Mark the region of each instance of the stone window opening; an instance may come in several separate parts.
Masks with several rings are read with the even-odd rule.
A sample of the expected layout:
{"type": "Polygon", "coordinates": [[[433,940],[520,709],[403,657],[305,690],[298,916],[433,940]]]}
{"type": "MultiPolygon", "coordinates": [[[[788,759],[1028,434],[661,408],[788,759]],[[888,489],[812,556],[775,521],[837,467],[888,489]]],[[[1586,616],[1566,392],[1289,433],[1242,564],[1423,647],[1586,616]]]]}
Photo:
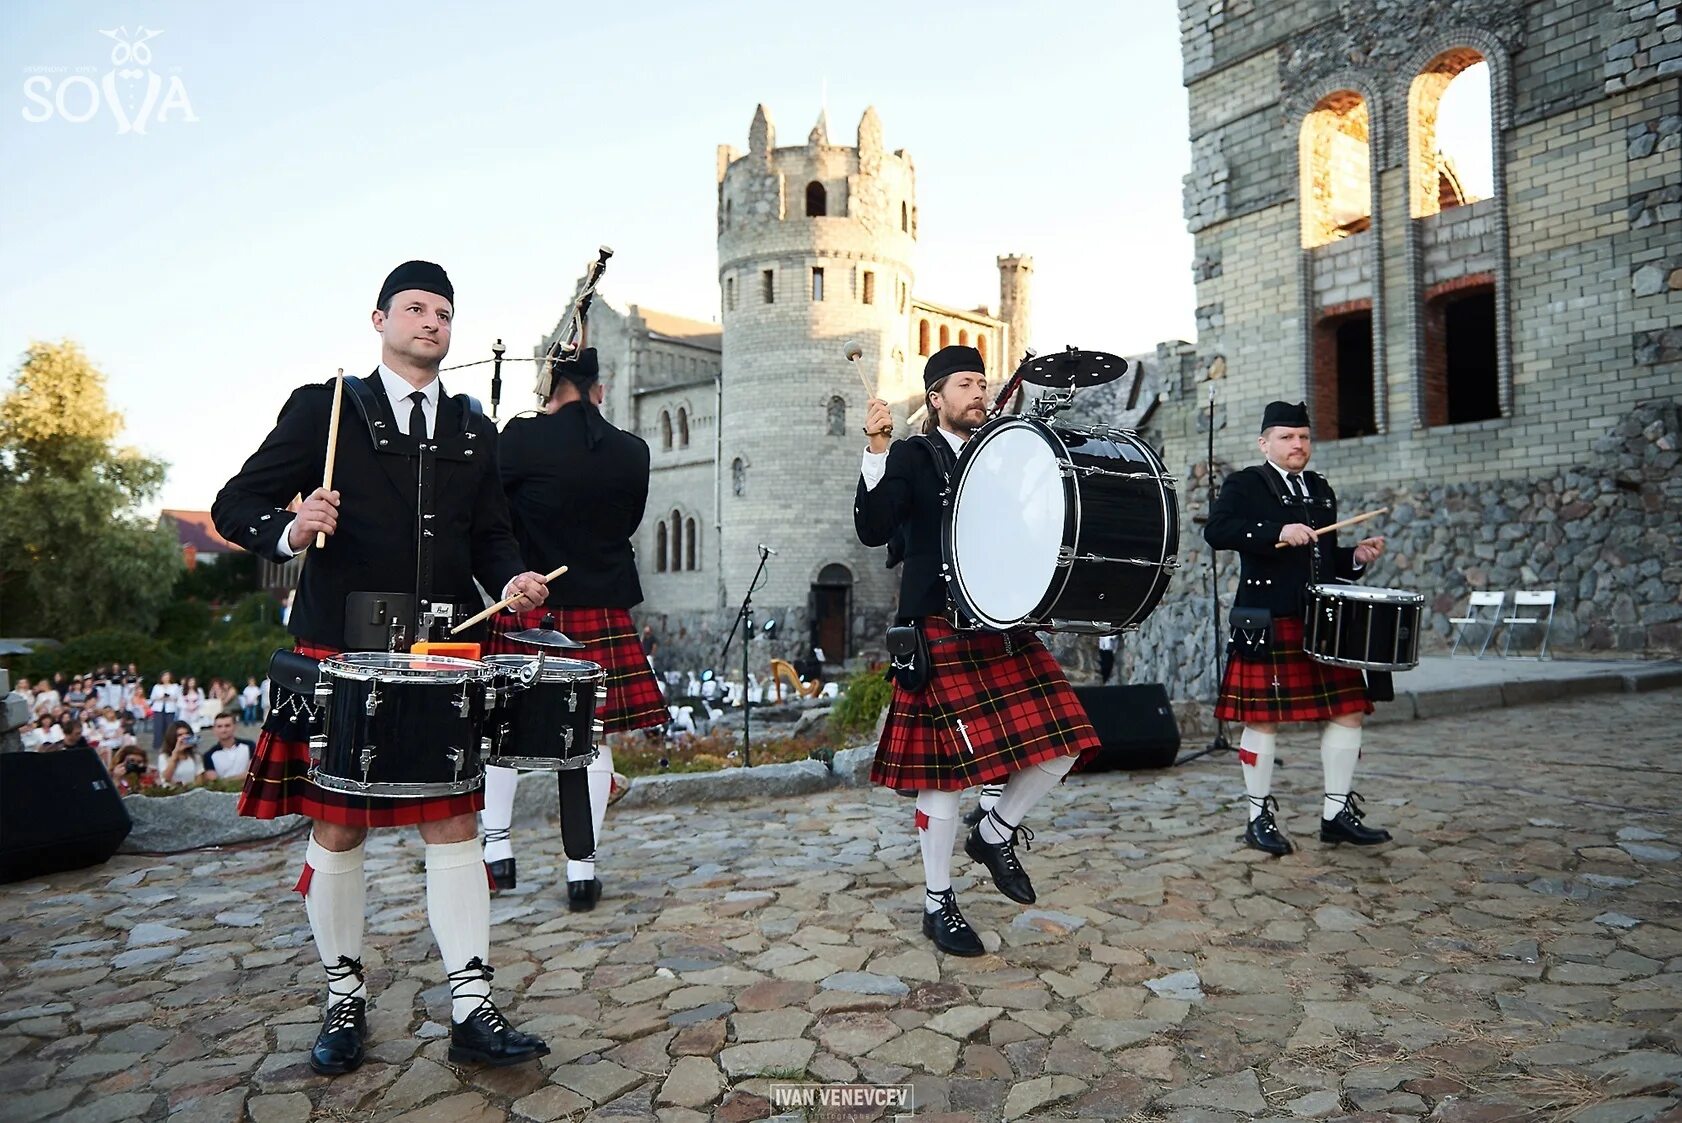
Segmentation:
{"type": "Polygon", "coordinates": [[[732,217],[732,201],[726,198],[724,208],[724,226],[727,230],[730,228],[732,217]]]}
{"type": "Polygon", "coordinates": [[[671,415],[668,411],[662,409],[659,420],[661,437],[661,446],[663,451],[670,451],[673,446],[673,427],[671,415]]]}
{"type": "Polygon", "coordinates": [[[736,305],[735,277],[727,277],[725,283],[725,298],[726,310],[735,311],[736,305]]]}
{"type": "Polygon", "coordinates": [[[930,343],[930,321],[922,318],[919,323],[918,336],[918,356],[927,356],[931,354],[930,343]]]}
{"type": "Polygon", "coordinates": [[[1437,287],[1426,296],[1424,333],[1425,351],[1422,384],[1425,422],[1428,427],[1461,424],[1493,419],[1500,417],[1499,378],[1495,287],[1492,275],[1482,274],[1437,287]]]}
{"type": "Polygon", "coordinates": [[[1489,64],[1477,50],[1461,46],[1439,54],[1411,82],[1408,95],[1410,214],[1416,219],[1493,196],[1493,122],[1489,64]]]}
{"type": "Polygon", "coordinates": [[[680,512],[675,509],[669,515],[670,531],[670,545],[671,553],[669,569],[674,572],[682,571],[683,520],[680,512]]]}
{"type": "Polygon", "coordinates": [[[1312,397],[1317,436],[1327,440],[1348,439],[1377,433],[1374,398],[1375,378],[1372,311],[1369,300],[1325,310],[1315,322],[1313,340],[1312,397]]]}
{"type": "Polygon", "coordinates": [[[662,519],[655,527],[655,563],[657,572],[666,572],[668,565],[668,531],[666,522],[662,519]]]}
{"type": "Polygon", "coordinates": [[[976,341],[976,347],[985,366],[988,358],[988,353],[987,336],[978,334],[976,341]]]}
{"type": "Polygon", "coordinates": [[[950,345],[950,325],[940,324],[938,335],[939,347],[943,349],[950,345]]]}
{"type": "Polygon", "coordinates": [[[775,302],[775,270],[767,269],[762,271],[762,303],[771,304],[775,302]]]}
{"type": "Polygon", "coordinates": [[[820,267],[812,267],[811,272],[812,302],[823,302],[825,298],[824,293],[824,269],[820,267]]]}
{"type": "Polygon", "coordinates": [[[732,493],[737,497],[741,497],[745,495],[746,473],[746,466],[744,460],[739,457],[733,460],[731,467],[732,493]]]}
{"type": "Polygon", "coordinates": [[[902,201],[901,208],[901,225],[903,233],[910,231],[908,202],[902,201]]]}
{"type": "Polygon", "coordinates": [[[958,337],[958,344],[961,346],[969,346],[969,334],[967,329],[960,329],[958,337]]]}
{"type": "Polygon", "coordinates": [[[862,275],[862,291],[861,295],[862,303],[870,305],[875,303],[875,272],[866,270],[862,275]]]}
{"type": "Polygon", "coordinates": [[[677,435],[679,448],[687,448],[689,444],[689,420],[686,408],[680,407],[677,413],[677,435]]]}
{"type": "Polygon", "coordinates": [[[833,396],[829,401],[826,408],[827,431],[829,436],[843,436],[845,433],[846,401],[841,396],[833,396]]]}
{"type": "Polygon", "coordinates": [[[1299,135],[1301,239],[1304,248],[1318,247],[1365,230],[1371,225],[1371,164],[1369,140],[1369,112],[1366,100],[1354,91],[1342,90],[1325,96],[1304,119],[1299,135]]]}
{"type": "Polygon", "coordinates": [[[903,314],[906,310],[907,294],[907,286],[903,280],[897,282],[898,294],[898,312],[903,314]]]}
{"type": "Polygon", "coordinates": [[[808,217],[822,217],[827,215],[827,192],[821,182],[813,181],[806,186],[806,208],[805,212],[808,217]]]}
{"type": "Polygon", "coordinates": [[[693,517],[685,518],[684,527],[684,540],[685,568],[690,571],[698,571],[697,526],[696,521],[693,517]]]}

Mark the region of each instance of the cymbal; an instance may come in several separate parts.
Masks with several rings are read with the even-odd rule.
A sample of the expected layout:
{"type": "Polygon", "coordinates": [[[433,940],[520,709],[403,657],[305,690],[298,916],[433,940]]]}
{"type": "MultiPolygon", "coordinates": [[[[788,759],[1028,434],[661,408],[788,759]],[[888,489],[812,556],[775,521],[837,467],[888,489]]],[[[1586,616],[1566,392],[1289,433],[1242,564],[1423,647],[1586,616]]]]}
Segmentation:
{"type": "Polygon", "coordinates": [[[1034,357],[1024,362],[1018,371],[1026,382],[1051,388],[1090,387],[1104,384],[1121,377],[1128,369],[1127,359],[1106,352],[1080,350],[1071,346],[1062,351],[1034,357]]]}
{"type": "Polygon", "coordinates": [[[505,634],[504,638],[511,641],[528,644],[536,647],[563,650],[574,650],[583,649],[586,645],[571,638],[557,629],[540,627],[505,634]]]}

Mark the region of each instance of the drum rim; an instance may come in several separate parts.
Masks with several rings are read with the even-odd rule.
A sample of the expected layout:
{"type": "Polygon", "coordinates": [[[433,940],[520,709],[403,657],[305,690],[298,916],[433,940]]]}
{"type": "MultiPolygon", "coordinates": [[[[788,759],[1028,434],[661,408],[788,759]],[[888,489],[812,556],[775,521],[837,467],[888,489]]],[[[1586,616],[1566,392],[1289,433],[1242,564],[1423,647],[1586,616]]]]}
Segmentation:
{"type": "Polygon", "coordinates": [[[484,778],[482,766],[476,774],[457,781],[431,782],[414,784],[383,781],[365,783],[322,772],[319,765],[310,768],[305,774],[309,782],[325,790],[360,796],[375,796],[391,798],[430,798],[468,794],[483,787],[484,778]]]}
{"type": "Polygon", "coordinates": [[[488,758],[485,765],[543,772],[571,771],[585,768],[599,757],[601,747],[593,746],[588,754],[564,757],[536,757],[509,755],[488,758]]]}
{"type": "MultiPolygon", "coordinates": [[[[556,682],[587,683],[605,679],[605,667],[593,661],[545,655],[542,671],[537,682],[556,682]],[[592,669],[579,674],[565,675],[550,672],[568,670],[564,663],[592,669]],[[554,668],[555,663],[564,665],[554,668]]],[[[494,667],[500,668],[524,667],[539,656],[501,653],[486,656],[482,661],[494,667]]]]}
{"type": "Polygon", "coordinates": [[[1320,583],[1308,586],[1308,590],[1311,594],[1328,598],[1358,601],[1375,604],[1386,604],[1402,606],[1423,605],[1425,599],[1422,593],[1388,587],[1320,583]]]}
{"type": "MultiPolygon", "coordinates": [[[[1040,618],[1062,595],[1072,572],[1072,564],[1059,560],[1054,567],[1053,578],[1041,599],[1027,614],[1013,621],[1005,621],[978,610],[965,591],[958,569],[955,547],[955,525],[968,466],[979,454],[979,449],[996,434],[1015,428],[1027,428],[1047,443],[1054,457],[1065,466],[1072,464],[1067,447],[1052,427],[1039,419],[1016,415],[1007,415],[985,423],[965,442],[952,473],[950,502],[942,521],[941,539],[944,582],[950,599],[962,614],[982,626],[997,630],[1009,630],[1040,618]]],[[[1065,517],[1061,546],[1072,550],[1078,541],[1081,515],[1079,491],[1069,473],[1059,472],[1064,497],[1065,517]]]]}
{"type": "Polygon", "coordinates": [[[482,682],[494,677],[494,669],[482,661],[439,655],[418,655],[401,652],[348,652],[322,659],[319,664],[320,673],[327,678],[353,681],[425,685],[458,685],[469,682],[482,682]],[[355,657],[421,658],[445,665],[438,673],[361,661],[355,657]]]}

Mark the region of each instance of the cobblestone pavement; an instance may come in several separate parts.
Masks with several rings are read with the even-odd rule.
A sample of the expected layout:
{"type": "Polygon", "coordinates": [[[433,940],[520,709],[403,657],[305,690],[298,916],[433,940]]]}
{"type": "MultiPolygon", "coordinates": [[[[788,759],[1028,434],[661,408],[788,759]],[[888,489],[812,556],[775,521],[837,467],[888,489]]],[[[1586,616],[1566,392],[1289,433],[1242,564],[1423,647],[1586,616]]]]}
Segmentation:
{"type": "Polygon", "coordinates": [[[436,1120],[765,1118],[772,1077],[915,1085],[919,1119],[1069,1118],[1210,1121],[1248,1117],[1458,1121],[1682,1119],[1682,821],[1678,821],[1682,692],[1670,690],[1383,726],[1370,731],[1362,777],[1371,822],[1394,829],[1398,841],[1375,851],[1325,848],[1312,838],[1320,787],[1317,747],[1306,730],[1283,736],[1277,794],[1303,850],[1275,861],[1240,847],[1241,789],[1236,762],[1206,760],[1170,773],[1076,777],[1046,799],[1026,861],[1041,897],[1031,910],[1005,900],[958,855],[959,897],[993,954],[969,961],[935,955],[916,929],[921,881],[909,802],[882,791],[850,789],[776,803],[611,813],[602,905],[591,915],[558,911],[559,841],[526,837],[519,890],[493,900],[498,992],[517,1021],[554,1046],[544,1065],[491,1072],[446,1063],[448,1004],[422,905],[421,846],[413,832],[386,832],[369,847],[372,1059],[358,1074],[329,1081],[307,1071],[321,985],[301,903],[291,893],[303,840],[163,859],[138,857],[0,889],[0,1118],[300,1121],[306,1118],[436,1120]]]}

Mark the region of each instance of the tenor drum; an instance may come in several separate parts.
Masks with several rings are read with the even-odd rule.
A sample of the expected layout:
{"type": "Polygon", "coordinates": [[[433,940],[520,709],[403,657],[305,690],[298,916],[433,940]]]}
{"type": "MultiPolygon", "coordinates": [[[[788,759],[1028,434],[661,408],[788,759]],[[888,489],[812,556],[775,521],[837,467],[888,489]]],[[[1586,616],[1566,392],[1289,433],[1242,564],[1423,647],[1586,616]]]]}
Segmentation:
{"type": "Polygon", "coordinates": [[[1315,585],[1308,587],[1304,634],[1304,650],[1311,658],[1327,664],[1383,671],[1405,671],[1418,665],[1418,637],[1424,599],[1421,594],[1396,589],[1342,585],[1315,585]]]}
{"type": "Polygon", "coordinates": [[[314,694],[318,711],[310,741],[312,764],[307,777],[321,788],[363,796],[418,798],[463,794],[481,788],[483,781],[483,754],[488,750],[487,727],[496,669],[482,662],[441,656],[363,651],[321,660],[314,694]]]}
{"type": "Polygon", "coordinates": [[[1059,631],[1110,633],[1139,623],[1158,605],[1178,564],[1178,514],[1174,481],[1151,448],[1130,431],[1053,426],[1034,418],[1007,415],[983,425],[965,445],[953,475],[952,495],[943,520],[943,574],[960,617],[971,624],[999,630],[1024,625],[1059,631]]]}
{"type": "Polygon", "coordinates": [[[527,669],[538,657],[517,655],[491,655],[485,661],[502,672],[499,702],[492,725],[489,764],[510,768],[556,771],[585,768],[595,757],[604,726],[596,716],[606,705],[605,671],[598,663],[544,655],[534,677],[525,682],[527,669]]]}

